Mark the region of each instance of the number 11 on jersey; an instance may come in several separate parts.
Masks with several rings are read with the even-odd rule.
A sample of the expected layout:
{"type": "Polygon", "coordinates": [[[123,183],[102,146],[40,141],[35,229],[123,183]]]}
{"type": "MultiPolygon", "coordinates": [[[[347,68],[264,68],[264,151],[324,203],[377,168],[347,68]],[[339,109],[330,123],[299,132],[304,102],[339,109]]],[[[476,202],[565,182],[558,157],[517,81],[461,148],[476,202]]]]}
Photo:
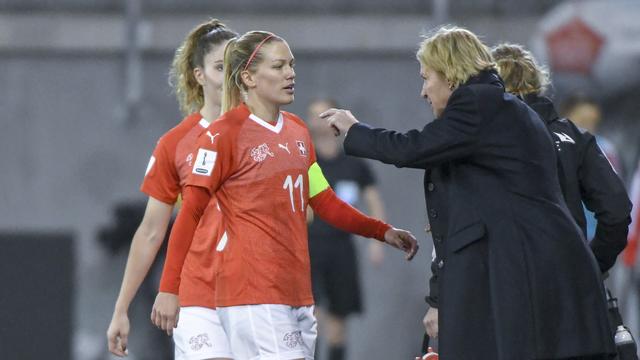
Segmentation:
{"type": "Polygon", "coordinates": [[[292,176],[288,175],[283,185],[283,189],[287,190],[288,188],[290,197],[292,211],[295,213],[296,211],[294,200],[294,188],[299,188],[300,194],[300,211],[304,211],[304,200],[303,193],[304,189],[303,174],[299,174],[294,183],[292,176]]]}

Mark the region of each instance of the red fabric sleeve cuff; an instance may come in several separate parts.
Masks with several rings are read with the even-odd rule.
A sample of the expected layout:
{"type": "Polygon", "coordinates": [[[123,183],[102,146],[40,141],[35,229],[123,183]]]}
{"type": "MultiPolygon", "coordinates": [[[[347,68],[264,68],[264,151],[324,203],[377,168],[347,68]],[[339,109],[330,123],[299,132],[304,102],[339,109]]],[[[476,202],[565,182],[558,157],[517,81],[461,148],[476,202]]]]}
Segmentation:
{"type": "Polygon", "coordinates": [[[322,220],[339,229],[344,231],[362,236],[376,239],[384,242],[384,234],[392,227],[382,221],[370,217],[364,214],[339,198],[331,188],[328,188],[310,199],[310,204],[315,214],[319,216],[322,220]]]}

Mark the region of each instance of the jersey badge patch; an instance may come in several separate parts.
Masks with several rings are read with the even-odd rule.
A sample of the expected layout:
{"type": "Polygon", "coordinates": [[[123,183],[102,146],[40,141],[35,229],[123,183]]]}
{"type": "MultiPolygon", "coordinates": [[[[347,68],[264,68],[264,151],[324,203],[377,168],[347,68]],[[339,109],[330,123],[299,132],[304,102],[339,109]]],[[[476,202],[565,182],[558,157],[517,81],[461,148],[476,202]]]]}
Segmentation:
{"type": "Polygon", "coordinates": [[[268,156],[275,157],[275,156],[270,150],[267,144],[265,143],[264,143],[252,149],[250,154],[254,161],[259,162],[260,162],[264,161],[267,157],[268,156]]]}
{"type": "Polygon", "coordinates": [[[217,155],[217,152],[200,148],[198,151],[192,173],[205,176],[211,176],[212,171],[214,167],[217,155]]]}
{"type": "Polygon", "coordinates": [[[308,153],[304,142],[297,140],[296,143],[298,150],[301,156],[307,156],[308,153]]]}

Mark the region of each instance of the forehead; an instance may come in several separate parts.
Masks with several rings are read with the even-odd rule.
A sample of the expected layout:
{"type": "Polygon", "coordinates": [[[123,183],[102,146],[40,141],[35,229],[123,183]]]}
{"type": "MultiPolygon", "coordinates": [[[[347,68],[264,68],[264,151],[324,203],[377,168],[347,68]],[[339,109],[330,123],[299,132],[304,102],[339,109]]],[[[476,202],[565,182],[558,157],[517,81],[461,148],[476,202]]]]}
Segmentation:
{"type": "Polygon", "coordinates": [[[205,55],[205,61],[221,61],[223,60],[224,52],[226,45],[229,41],[227,40],[220,43],[213,45],[209,48],[207,53],[205,55]]]}
{"type": "Polygon", "coordinates": [[[276,40],[264,45],[261,50],[262,54],[264,60],[268,61],[283,60],[290,60],[294,58],[289,47],[285,41],[276,40]]]}

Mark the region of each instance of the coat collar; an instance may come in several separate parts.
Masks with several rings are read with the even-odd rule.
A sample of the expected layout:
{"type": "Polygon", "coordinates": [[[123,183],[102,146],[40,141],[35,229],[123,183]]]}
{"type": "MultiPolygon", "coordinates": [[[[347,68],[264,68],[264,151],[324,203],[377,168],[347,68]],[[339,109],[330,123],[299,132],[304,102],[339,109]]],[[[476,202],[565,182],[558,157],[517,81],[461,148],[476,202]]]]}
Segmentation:
{"type": "Polygon", "coordinates": [[[548,97],[542,96],[535,94],[528,94],[524,96],[523,101],[529,106],[548,124],[553,122],[559,119],[559,117],[552,102],[548,97]]]}
{"type": "Polygon", "coordinates": [[[476,84],[486,84],[491,85],[498,86],[504,89],[504,84],[502,80],[495,69],[485,70],[481,71],[477,74],[469,78],[466,82],[461,85],[466,86],[476,84]]]}

